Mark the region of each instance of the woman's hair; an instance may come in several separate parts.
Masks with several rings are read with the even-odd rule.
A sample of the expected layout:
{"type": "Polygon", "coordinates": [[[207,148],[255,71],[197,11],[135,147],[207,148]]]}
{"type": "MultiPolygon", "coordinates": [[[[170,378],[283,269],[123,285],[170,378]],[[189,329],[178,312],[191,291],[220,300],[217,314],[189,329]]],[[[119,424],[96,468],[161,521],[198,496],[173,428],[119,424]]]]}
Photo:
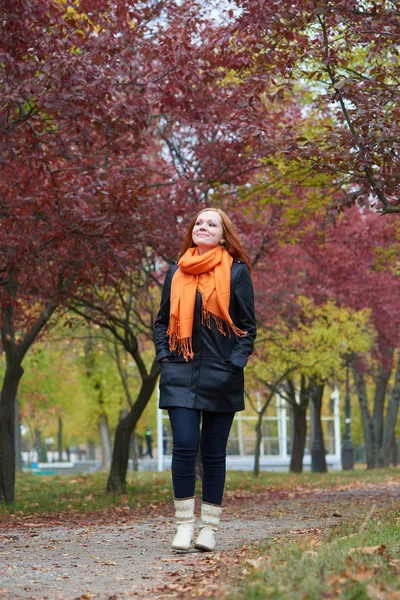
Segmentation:
{"type": "Polygon", "coordinates": [[[232,222],[223,210],[216,208],[204,208],[192,219],[186,232],[179,256],[182,257],[189,248],[196,246],[192,238],[192,232],[196,222],[200,214],[206,211],[213,211],[219,214],[222,222],[223,238],[225,241],[223,246],[233,258],[244,261],[249,269],[251,271],[250,259],[246,253],[242,245],[237,232],[232,222]]]}

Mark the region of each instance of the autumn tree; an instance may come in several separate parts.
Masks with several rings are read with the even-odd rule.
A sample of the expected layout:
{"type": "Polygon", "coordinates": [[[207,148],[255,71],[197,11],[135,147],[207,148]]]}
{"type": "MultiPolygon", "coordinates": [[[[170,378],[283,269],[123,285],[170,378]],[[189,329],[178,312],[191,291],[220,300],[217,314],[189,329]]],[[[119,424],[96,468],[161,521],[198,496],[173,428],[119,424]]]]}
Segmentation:
{"type": "Polygon", "coordinates": [[[400,326],[396,308],[400,291],[397,267],[399,253],[398,240],[398,223],[383,219],[377,220],[373,213],[355,207],[347,212],[334,224],[327,225],[321,217],[311,220],[310,227],[302,232],[293,244],[282,244],[265,260],[258,263],[258,276],[262,284],[260,288],[259,316],[266,323],[274,322],[274,315],[280,315],[289,328],[291,323],[296,323],[296,299],[300,294],[312,300],[317,306],[322,305],[332,298],[339,307],[347,307],[353,310],[370,310],[372,324],[376,333],[375,341],[370,352],[352,353],[355,379],[363,422],[368,467],[383,465],[389,458],[397,418],[399,402],[398,383],[390,390],[389,382],[393,375],[393,363],[394,351],[399,345],[400,326]],[[367,375],[373,378],[375,385],[372,412],[368,398],[366,380],[367,375]]]}
{"type": "Polygon", "coordinates": [[[327,231],[324,244],[316,245],[308,249],[316,266],[316,273],[309,279],[312,286],[317,284],[318,271],[324,268],[324,291],[320,284],[320,294],[325,294],[327,288],[340,304],[349,306],[355,309],[369,308],[371,312],[371,320],[377,333],[376,341],[370,355],[357,355],[353,357],[352,364],[362,419],[368,467],[372,468],[388,464],[390,457],[399,406],[399,365],[394,366],[395,349],[399,347],[400,323],[397,309],[400,287],[397,267],[399,252],[399,228],[398,223],[385,220],[376,220],[374,214],[361,212],[355,208],[345,214],[336,227],[327,231]],[[366,375],[371,376],[374,382],[373,400],[369,403],[366,382],[366,375]],[[390,389],[389,382],[396,370],[394,386],[390,389]]]}
{"type": "MultiPolygon", "coordinates": [[[[152,395],[160,372],[160,368],[155,356],[153,337],[153,326],[159,298],[156,266],[148,262],[141,272],[130,272],[130,277],[125,276],[115,280],[113,286],[92,289],[90,294],[79,295],[79,288],[69,301],[69,308],[88,322],[103,330],[118,346],[130,355],[136,366],[140,381],[138,391],[132,399],[128,413],[118,423],[113,447],[110,473],[106,490],[122,493],[125,489],[131,437],[136,425],[152,395]]],[[[123,380],[121,383],[127,385],[123,380]]]]}
{"type": "MultiPolygon", "coordinates": [[[[127,405],[117,366],[112,359],[114,349],[98,328],[89,332],[87,327],[82,326],[82,321],[68,317],[66,328],[60,324],[52,328],[46,338],[38,341],[27,356],[24,363],[24,376],[21,381],[18,393],[21,421],[30,433],[27,437],[27,443],[34,447],[45,446],[41,441],[46,437],[55,439],[51,449],[56,450],[60,461],[70,445],[89,444],[89,454],[94,459],[91,449],[97,443],[101,448],[103,457],[108,454],[111,459],[111,443],[109,431],[115,431],[121,412],[127,405]]],[[[129,366],[129,385],[133,390],[137,382],[136,375],[129,366]]]]}
{"type": "MultiPolygon", "coordinates": [[[[321,456],[325,455],[321,422],[321,400],[325,385],[339,381],[343,368],[343,356],[350,352],[366,353],[373,343],[373,332],[369,326],[369,314],[367,310],[357,312],[347,308],[339,308],[331,301],[316,306],[311,299],[299,296],[296,300],[297,313],[289,322],[280,318],[260,330],[260,343],[256,346],[258,359],[249,368],[251,379],[267,388],[268,392],[259,415],[259,422],[271,399],[271,394],[279,394],[288,404],[293,416],[293,427],[291,439],[291,455],[290,472],[301,472],[307,432],[307,413],[311,400],[314,404],[315,416],[315,425],[318,429],[321,456]]],[[[258,473],[257,458],[260,454],[256,451],[255,473],[258,473]]]]}
{"type": "Polygon", "coordinates": [[[105,278],[116,267],[130,264],[141,250],[139,241],[147,222],[145,204],[150,192],[148,156],[151,152],[153,131],[149,132],[150,115],[154,104],[159,108],[156,92],[164,93],[161,83],[166,71],[158,59],[159,49],[154,38],[161,12],[167,9],[167,3],[144,3],[134,11],[129,3],[87,2],[75,3],[74,7],[47,0],[40,3],[23,2],[18,4],[6,1],[2,3],[1,39],[1,169],[2,197],[0,203],[1,224],[0,263],[1,338],[7,366],[2,386],[0,406],[0,501],[12,502],[14,494],[14,406],[25,355],[65,297],[78,286],[105,278]]]}
{"type": "Polygon", "coordinates": [[[271,107],[278,103],[291,103],[296,98],[303,103],[302,118],[293,125],[282,129],[280,138],[273,141],[276,151],[287,164],[293,180],[301,181],[305,171],[313,176],[329,175],[331,192],[325,206],[333,215],[356,202],[361,205],[374,206],[383,213],[399,212],[400,191],[399,146],[399,90],[398,48],[400,17],[396,2],[383,0],[367,3],[352,0],[348,2],[329,0],[277,0],[255,3],[250,0],[236,0],[236,8],[205,41],[204,48],[211,67],[228,71],[248,93],[248,104],[242,108],[244,126],[258,125],[258,107],[261,100],[271,107]],[[316,129],[311,126],[317,116],[321,126],[316,129]]]}

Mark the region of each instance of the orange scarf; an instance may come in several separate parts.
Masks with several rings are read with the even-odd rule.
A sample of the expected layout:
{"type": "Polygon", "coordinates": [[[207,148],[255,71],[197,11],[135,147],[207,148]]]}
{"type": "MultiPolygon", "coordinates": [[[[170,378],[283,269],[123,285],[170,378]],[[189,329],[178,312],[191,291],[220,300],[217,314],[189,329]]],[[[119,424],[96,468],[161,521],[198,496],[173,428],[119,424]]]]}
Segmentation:
{"type": "Polygon", "coordinates": [[[233,258],[223,247],[219,246],[199,256],[197,248],[189,248],[178,262],[179,268],[174,274],[171,285],[170,302],[170,317],[168,331],[170,351],[177,350],[187,361],[194,356],[192,345],[192,335],[196,294],[196,289],[200,292],[202,299],[202,324],[210,328],[210,317],[213,317],[219,332],[223,335],[232,331],[236,336],[244,336],[248,333],[241,330],[234,325],[229,313],[230,293],[230,275],[233,258]]]}

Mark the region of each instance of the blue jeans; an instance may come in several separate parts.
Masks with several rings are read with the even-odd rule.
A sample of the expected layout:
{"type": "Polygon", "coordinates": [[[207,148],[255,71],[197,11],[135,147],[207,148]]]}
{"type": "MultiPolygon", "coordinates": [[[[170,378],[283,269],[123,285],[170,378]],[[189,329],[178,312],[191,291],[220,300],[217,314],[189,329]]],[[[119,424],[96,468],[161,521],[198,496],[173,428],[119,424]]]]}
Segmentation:
{"type": "Polygon", "coordinates": [[[235,413],[221,413],[176,407],[168,409],[172,430],[173,439],[172,462],[172,476],[174,495],[176,499],[193,497],[195,492],[196,478],[196,459],[200,440],[200,447],[203,470],[202,501],[221,506],[225,481],[226,467],[226,447],[231,426],[235,413]],[[200,422],[202,416],[201,437],[200,434],[200,422]]]}

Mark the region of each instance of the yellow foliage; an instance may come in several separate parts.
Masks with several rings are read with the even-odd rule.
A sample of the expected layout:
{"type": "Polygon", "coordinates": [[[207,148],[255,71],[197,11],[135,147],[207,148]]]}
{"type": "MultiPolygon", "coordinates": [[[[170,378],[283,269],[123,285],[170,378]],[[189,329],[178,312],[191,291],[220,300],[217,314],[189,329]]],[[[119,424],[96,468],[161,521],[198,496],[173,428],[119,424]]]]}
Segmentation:
{"type": "MultiPolygon", "coordinates": [[[[55,2],[63,11],[63,17],[71,19],[77,21],[87,21],[87,27],[74,30],[74,33],[79,33],[82,37],[86,37],[91,32],[97,35],[101,32],[102,26],[94,23],[87,13],[83,12],[79,12],[80,0],[73,0],[72,5],[66,6],[68,0],[55,0],[55,2]]],[[[74,47],[73,50],[75,54],[80,52],[80,50],[74,47]]]]}
{"type": "MultiPolygon", "coordinates": [[[[217,84],[223,87],[231,85],[231,84],[236,85],[242,81],[242,79],[238,73],[234,70],[230,70],[226,72],[225,71],[224,79],[217,84]]],[[[221,71],[224,72],[224,68],[220,68],[221,71]]]]}
{"type": "Polygon", "coordinates": [[[346,355],[356,353],[365,353],[369,351],[373,343],[375,335],[370,322],[370,311],[366,309],[358,311],[343,307],[338,307],[332,300],[321,306],[315,306],[311,300],[302,296],[298,300],[301,310],[301,316],[296,325],[290,326],[286,323],[280,322],[267,332],[266,339],[258,349],[258,359],[249,370],[256,380],[275,380],[288,369],[314,379],[321,382],[335,379],[343,370],[343,360],[346,355]]]}

